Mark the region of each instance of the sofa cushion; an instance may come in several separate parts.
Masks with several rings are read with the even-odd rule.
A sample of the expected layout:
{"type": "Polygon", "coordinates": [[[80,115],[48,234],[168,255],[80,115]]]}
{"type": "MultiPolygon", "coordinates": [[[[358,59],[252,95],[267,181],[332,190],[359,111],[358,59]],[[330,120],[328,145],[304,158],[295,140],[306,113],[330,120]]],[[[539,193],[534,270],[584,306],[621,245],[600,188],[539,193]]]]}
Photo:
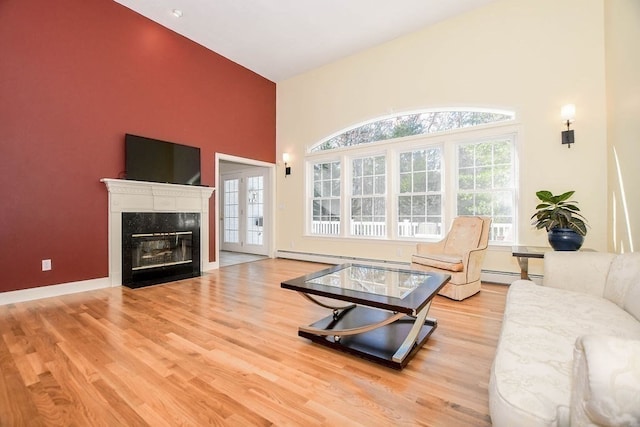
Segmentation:
{"type": "Polygon", "coordinates": [[[537,285],[533,282],[520,280],[511,285],[508,293],[501,334],[492,370],[491,383],[491,415],[494,426],[526,425],[553,426],[568,425],[574,344],[578,336],[589,334],[614,335],[640,339],[640,323],[632,316],[610,301],[593,295],[537,285]]]}
{"type": "Polygon", "coordinates": [[[618,255],[613,262],[608,276],[604,293],[604,297],[614,302],[631,314],[640,321],[640,253],[635,252],[618,255]]]}
{"type": "Polygon", "coordinates": [[[556,287],[594,295],[601,297],[604,295],[607,279],[612,263],[616,256],[615,254],[601,252],[573,251],[550,251],[544,254],[544,269],[543,286],[556,287]]]}
{"type": "Polygon", "coordinates": [[[586,335],[577,339],[574,351],[573,384],[571,398],[571,424],[577,426],[597,425],[602,426],[640,426],[640,340],[632,340],[609,336],[586,335]]]}

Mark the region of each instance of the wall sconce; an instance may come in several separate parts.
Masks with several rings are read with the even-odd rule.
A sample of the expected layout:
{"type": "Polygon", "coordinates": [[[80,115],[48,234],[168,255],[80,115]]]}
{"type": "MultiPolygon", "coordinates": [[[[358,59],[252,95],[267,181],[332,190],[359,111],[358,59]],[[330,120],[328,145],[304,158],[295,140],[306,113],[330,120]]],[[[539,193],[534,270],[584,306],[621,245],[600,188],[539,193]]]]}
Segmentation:
{"type": "Polygon", "coordinates": [[[291,174],[291,168],[288,164],[290,160],[290,156],[289,153],[283,153],[282,158],[284,163],[285,169],[285,178],[291,174]]]}
{"type": "Polygon", "coordinates": [[[574,137],[574,130],[570,130],[570,124],[574,122],[575,118],[575,104],[566,104],[561,109],[561,116],[563,120],[567,127],[568,130],[562,131],[561,136],[562,144],[568,144],[568,148],[570,148],[571,144],[575,142],[574,137]]]}

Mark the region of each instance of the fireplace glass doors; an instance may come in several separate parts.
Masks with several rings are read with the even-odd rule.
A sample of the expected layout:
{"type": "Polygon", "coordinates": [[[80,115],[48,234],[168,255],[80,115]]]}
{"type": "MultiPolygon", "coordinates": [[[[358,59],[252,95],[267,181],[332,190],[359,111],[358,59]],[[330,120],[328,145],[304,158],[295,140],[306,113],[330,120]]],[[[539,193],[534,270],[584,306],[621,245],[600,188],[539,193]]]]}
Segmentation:
{"type": "Polygon", "coordinates": [[[154,233],[134,234],[131,236],[132,240],[132,271],[138,271],[156,268],[166,267],[183,264],[188,264],[192,262],[192,249],[193,231],[182,231],[180,232],[154,233]]]}
{"type": "Polygon", "coordinates": [[[192,277],[200,276],[200,215],[196,213],[123,213],[123,223],[122,245],[123,285],[134,288],[192,277]]]}

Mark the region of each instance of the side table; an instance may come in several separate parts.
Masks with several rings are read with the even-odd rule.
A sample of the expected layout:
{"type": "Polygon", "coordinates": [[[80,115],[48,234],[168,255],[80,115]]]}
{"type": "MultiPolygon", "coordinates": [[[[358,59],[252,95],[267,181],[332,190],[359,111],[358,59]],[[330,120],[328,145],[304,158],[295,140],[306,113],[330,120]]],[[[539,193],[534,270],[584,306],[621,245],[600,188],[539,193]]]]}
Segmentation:
{"type": "Polygon", "coordinates": [[[530,280],[528,273],[528,264],[530,258],[537,258],[541,259],[544,258],[544,253],[553,249],[546,247],[524,246],[512,246],[512,256],[516,257],[521,270],[521,279],[530,280]]]}

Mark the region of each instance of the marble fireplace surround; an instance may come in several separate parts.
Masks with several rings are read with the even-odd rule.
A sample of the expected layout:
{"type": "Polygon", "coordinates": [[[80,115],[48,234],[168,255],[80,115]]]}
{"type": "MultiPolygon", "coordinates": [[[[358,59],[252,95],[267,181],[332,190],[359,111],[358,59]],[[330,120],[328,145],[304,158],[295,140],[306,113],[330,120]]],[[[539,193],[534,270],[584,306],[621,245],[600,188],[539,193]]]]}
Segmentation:
{"type": "Polygon", "coordinates": [[[109,201],[108,221],[109,235],[109,281],[112,286],[122,286],[122,249],[121,245],[122,233],[122,212],[179,212],[200,213],[200,266],[203,271],[209,270],[209,200],[214,190],[212,187],[204,187],[105,178],[100,180],[107,186],[109,201]]]}

